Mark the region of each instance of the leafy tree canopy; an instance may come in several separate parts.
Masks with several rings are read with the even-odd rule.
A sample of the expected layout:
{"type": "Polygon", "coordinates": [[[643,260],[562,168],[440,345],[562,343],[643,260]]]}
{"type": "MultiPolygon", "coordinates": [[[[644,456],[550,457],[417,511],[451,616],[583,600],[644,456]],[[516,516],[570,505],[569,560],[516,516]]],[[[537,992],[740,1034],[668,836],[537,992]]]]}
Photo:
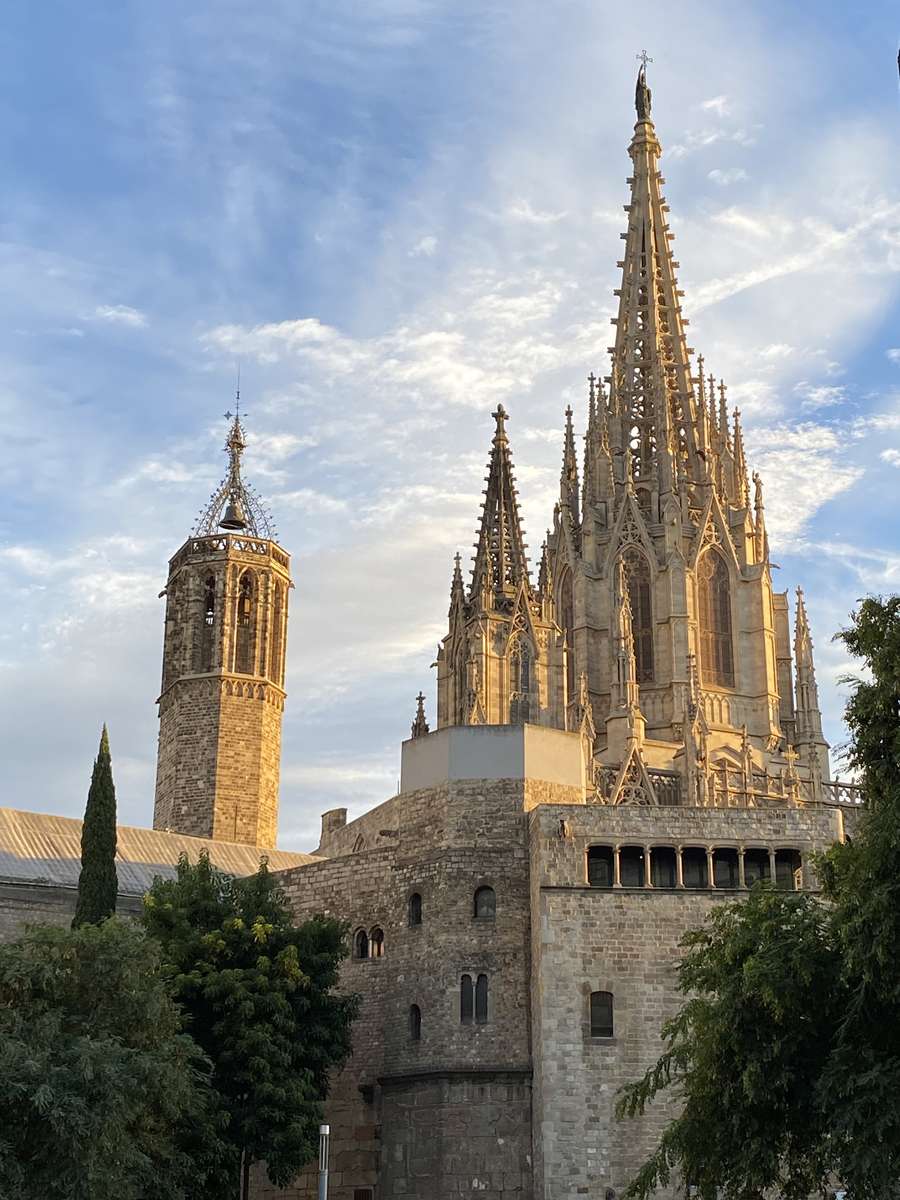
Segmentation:
{"type": "Polygon", "coordinates": [[[251,1162],[265,1160],[271,1182],[284,1186],[317,1154],[319,1124],[330,1070],[344,1062],[351,1050],[350,1031],[357,1000],[335,993],[339,966],[346,953],[344,925],[321,916],[295,927],[283,896],[263,861],[257,875],[236,881],[215,871],[205,854],[195,866],[182,856],[175,881],[157,880],[145,899],[144,922],[171,966],[174,993],[188,1015],[190,1032],[213,1063],[212,1085],[228,1118],[224,1135],[247,1171],[251,1162]]]}
{"type": "Polygon", "coordinates": [[[817,862],[827,903],[806,894],[778,893],[758,884],[747,901],[718,908],[704,929],[686,935],[678,985],[686,1001],[663,1031],[667,1051],[644,1077],[621,1091],[619,1115],[639,1116],[659,1093],[670,1088],[682,1111],[665,1129],[655,1152],[628,1187],[625,1200],[645,1200],[675,1175],[694,1184],[703,1200],[762,1200],[764,1195],[796,1200],[827,1193],[832,1180],[841,1179],[848,1200],[891,1200],[900,1196],[900,870],[900,597],[864,600],[840,639],[868,667],[866,679],[855,680],[845,715],[851,738],[846,757],[861,778],[866,804],[854,833],[817,862]]]}
{"type": "MultiPolygon", "coordinates": [[[[216,1139],[206,1102],[208,1066],[189,1037],[180,1032],[180,1016],[165,987],[156,946],[136,927],[112,919],[101,925],[87,925],[75,930],[35,927],[17,943],[0,947],[0,1196],[4,1200],[93,1200],[114,1196],[119,1200],[188,1200],[213,1181],[216,1139]],[[185,1126],[194,1130],[211,1157],[194,1156],[193,1147],[178,1136],[185,1126]]],[[[209,1196],[224,1194],[212,1187],[209,1196]]]]}

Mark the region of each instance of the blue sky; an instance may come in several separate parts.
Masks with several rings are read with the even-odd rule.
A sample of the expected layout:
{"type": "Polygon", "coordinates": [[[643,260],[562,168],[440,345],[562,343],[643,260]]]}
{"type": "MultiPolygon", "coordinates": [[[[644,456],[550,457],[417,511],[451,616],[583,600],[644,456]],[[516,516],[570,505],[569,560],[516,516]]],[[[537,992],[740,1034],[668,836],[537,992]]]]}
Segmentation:
{"type": "Polygon", "coordinates": [[[0,410],[3,426],[0,580],[8,605],[0,636],[4,804],[80,816],[101,721],[109,721],[122,822],[151,821],[165,568],[223,470],[224,419],[240,358],[248,420],[247,476],[269,500],[294,567],[282,789],[282,845],[303,850],[315,844],[319,812],[344,803],[355,813],[391,794],[420,686],[434,711],[430,663],[444,630],[452,554],[471,545],[496,401],[506,405],[527,531],[534,551],[552,514],[565,404],[583,421],[585,375],[603,368],[624,217],[636,52],[646,45],[690,339],[745,413],[749,459],[764,475],[777,587],[806,587],[829,737],[840,742],[842,651],[829,640],[862,594],[897,589],[900,572],[900,167],[894,6],[832,3],[642,4],[638,22],[620,4],[402,0],[282,2],[17,4],[0,14],[0,139],[4,184],[0,218],[0,410]]]}

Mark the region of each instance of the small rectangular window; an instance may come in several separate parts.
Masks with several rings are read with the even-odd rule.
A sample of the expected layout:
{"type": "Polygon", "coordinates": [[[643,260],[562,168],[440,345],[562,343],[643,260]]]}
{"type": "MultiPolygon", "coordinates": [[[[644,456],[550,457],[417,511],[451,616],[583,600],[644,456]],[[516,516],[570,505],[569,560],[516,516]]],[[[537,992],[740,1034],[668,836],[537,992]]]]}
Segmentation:
{"type": "Polygon", "coordinates": [[[472,979],[470,975],[466,974],[461,977],[460,996],[460,1017],[461,1023],[467,1024],[471,1024],[473,1020],[474,1010],[474,989],[472,979]]]}
{"type": "Polygon", "coordinates": [[[611,992],[600,991],[591,993],[590,1000],[590,1025],[591,1037],[609,1038],[613,1037],[613,996],[611,992]]]}

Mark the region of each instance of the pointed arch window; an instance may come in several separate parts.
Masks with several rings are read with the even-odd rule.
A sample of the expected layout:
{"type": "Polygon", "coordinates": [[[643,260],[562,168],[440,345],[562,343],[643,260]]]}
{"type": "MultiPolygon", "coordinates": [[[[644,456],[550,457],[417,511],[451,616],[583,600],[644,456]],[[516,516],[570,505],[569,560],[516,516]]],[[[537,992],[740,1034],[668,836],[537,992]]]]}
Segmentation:
{"type": "Polygon", "coordinates": [[[202,620],[200,642],[200,671],[210,671],[213,664],[214,636],[216,601],[216,592],[215,577],[211,574],[206,577],[203,587],[202,620]]]}
{"type": "Polygon", "coordinates": [[[530,719],[530,696],[532,688],[533,670],[533,651],[529,641],[524,636],[518,636],[512,645],[509,657],[510,683],[510,724],[523,724],[530,719]]]}
{"type": "Polygon", "coordinates": [[[467,716],[468,669],[465,640],[462,640],[456,652],[455,665],[455,687],[456,723],[460,725],[466,724],[467,716]]]}
{"type": "Polygon", "coordinates": [[[704,684],[732,688],[735,684],[729,571],[725,558],[714,549],[708,549],[701,558],[698,567],[698,609],[702,676],[704,684]]]}
{"type": "Polygon", "coordinates": [[[253,660],[254,608],[255,592],[253,574],[246,570],[239,579],[236,612],[235,667],[236,673],[253,674],[253,660]]]}
{"type": "Polygon", "coordinates": [[[639,684],[652,682],[655,677],[652,610],[652,580],[649,562],[643,552],[631,547],[623,555],[631,610],[637,680],[639,684]]]}
{"type": "Polygon", "coordinates": [[[574,589],[572,571],[567,567],[563,572],[560,582],[558,597],[560,624],[565,636],[566,644],[568,649],[566,670],[567,696],[570,702],[575,698],[575,680],[576,676],[574,646],[574,589]]]}

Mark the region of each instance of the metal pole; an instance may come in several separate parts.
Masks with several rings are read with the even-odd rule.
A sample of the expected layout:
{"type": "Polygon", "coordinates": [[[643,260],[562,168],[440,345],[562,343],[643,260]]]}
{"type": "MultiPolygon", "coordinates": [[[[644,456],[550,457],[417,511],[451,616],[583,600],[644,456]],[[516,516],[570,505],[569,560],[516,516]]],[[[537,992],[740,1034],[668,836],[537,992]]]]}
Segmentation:
{"type": "Polygon", "coordinates": [[[328,1194],[328,1173],[329,1155],[330,1125],[322,1124],[319,1128],[319,1165],[318,1200],[327,1200],[328,1194]]]}

